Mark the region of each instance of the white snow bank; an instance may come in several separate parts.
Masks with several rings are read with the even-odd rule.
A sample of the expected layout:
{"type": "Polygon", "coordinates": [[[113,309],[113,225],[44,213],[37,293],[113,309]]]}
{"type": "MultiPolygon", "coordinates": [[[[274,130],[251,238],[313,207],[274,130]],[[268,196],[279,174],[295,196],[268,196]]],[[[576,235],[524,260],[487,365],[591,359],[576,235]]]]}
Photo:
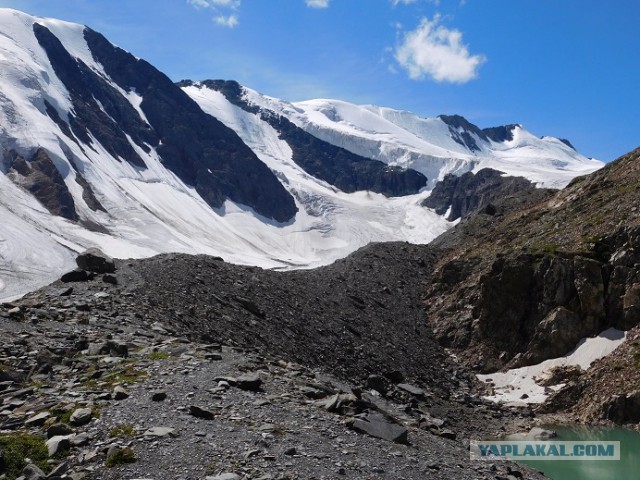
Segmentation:
{"type": "Polygon", "coordinates": [[[484,397],[489,400],[514,404],[536,404],[543,403],[551,391],[560,389],[563,384],[548,387],[544,387],[537,384],[534,379],[541,376],[556,367],[567,366],[579,366],[583,369],[588,369],[593,362],[611,353],[626,340],[626,332],[612,328],[604,331],[595,337],[582,339],[578,344],[575,349],[565,356],[544,361],[538,364],[490,374],[476,375],[480,381],[494,384],[494,395],[484,397]],[[526,398],[520,398],[525,394],[529,396],[526,398]]]}

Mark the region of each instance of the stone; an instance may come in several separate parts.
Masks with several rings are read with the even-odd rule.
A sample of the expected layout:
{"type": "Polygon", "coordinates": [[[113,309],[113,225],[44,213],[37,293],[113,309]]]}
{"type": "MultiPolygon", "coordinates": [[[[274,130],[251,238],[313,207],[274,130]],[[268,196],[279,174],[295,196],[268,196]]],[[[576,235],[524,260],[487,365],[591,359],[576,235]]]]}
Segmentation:
{"type": "Polygon", "coordinates": [[[47,478],[46,474],[38,467],[33,464],[29,464],[24,467],[21,473],[22,478],[25,480],[43,480],[47,478]]]}
{"type": "Polygon", "coordinates": [[[85,408],[75,409],[70,418],[70,423],[74,426],[82,426],[87,424],[91,421],[92,415],[91,409],[85,408]]]}
{"type": "Polygon", "coordinates": [[[289,447],[291,448],[287,448],[283,453],[285,455],[289,456],[293,456],[297,454],[297,449],[294,447],[289,447]]]}
{"type": "Polygon", "coordinates": [[[564,365],[555,367],[548,371],[544,372],[538,377],[535,378],[536,383],[542,386],[548,386],[557,385],[561,383],[567,383],[576,380],[585,371],[578,365],[564,365]]]}
{"type": "Polygon", "coordinates": [[[69,468],[69,464],[65,462],[64,462],[58,465],[52,470],[46,478],[51,479],[66,478],[62,476],[64,475],[68,472],[69,468]]]}
{"type": "Polygon", "coordinates": [[[234,473],[224,473],[214,476],[208,476],[207,475],[206,480],[241,480],[240,476],[234,473]]]}
{"type": "Polygon", "coordinates": [[[214,413],[210,411],[194,405],[193,405],[189,407],[189,411],[190,415],[194,416],[194,417],[206,420],[212,420],[216,417],[214,413]]]}
{"type": "Polygon", "coordinates": [[[29,428],[35,427],[39,427],[45,424],[45,422],[49,419],[51,415],[47,412],[42,412],[25,421],[25,426],[29,428]]]}
{"type": "Polygon", "coordinates": [[[129,394],[127,390],[120,386],[116,386],[113,390],[113,398],[118,401],[123,400],[129,397],[129,394]]]}
{"type": "Polygon", "coordinates": [[[408,432],[406,428],[401,425],[393,418],[385,416],[378,412],[373,412],[369,411],[356,417],[350,426],[353,430],[392,442],[404,444],[408,443],[408,432]]]}
{"type": "Polygon", "coordinates": [[[236,379],[236,387],[243,390],[252,391],[256,392],[261,390],[262,381],[258,373],[253,373],[251,374],[245,374],[241,376],[236,379]]]}
{"type": "Polygon", "coordinates": [[[151,400],[155,402],[157,402],[164,401],[167,397],[167,393],[163,391],[156,391],[151,393],[151,400]]]}
{"type": "Polygon", "coordinates": [[[80,254],[76,259],[76,262],[79,268],[86,271],[103,274],[112,273],[116,271],[115,263],[112,259],[97,248],[91,248],[80,254]]]}
{"type": "Polygon", "coordinates": [[[105,283],[113,285],[118,285],[118,281],[116,276],[111,274],[105,274],[104,276],[103,274],[102,281],[105,283]]]}
{"type": "Polygon", "coordinates": [[[387,380],[380,376],[376,375],[370,375],[367,379],[365,385],[368,389],[372,389],[382,394],[386,393],[388,388],[388,384],[387,380]]]}
{"type": "Polygon", "coordinates": [[[538,427],[534,427],[529,431],[527,435],[527,439],[540,440],[548,440],[557,437],[557,433],[553,430],[549,430],[538,427]]]}
{"type": "Polygon", "coordinates": [[[74,289],[74,288],[70,286],[65,289],[62,290],[57,294],[61,297],[65,297],[69,296],[73,293],[74,289]]]}
{"type": "Polygon", "coordinates": [[[444,429],[439,432],[439,436],[446,439],[455,440],[457,437],[456,433],[451,430],[447,429],[444,429]]]}
{"type": "Polygon", "coordinates": [[[95,276],[91,273],[81,269],[77,269],[66,273],[61,276],[60,280],[65,283],[74,282],[85,282],[90,280],[95,276]]]}
{"type": "Polygon", "coordinates": [[[406,383],[402,383],[397,385],[397,388],[417,397],[423,397],[425,394],[424,390],[422,389],[406,383]]]}
{"type": "Polygon", "coordinates": [[[59,453],[69,449],[71,445],[70,440],[73,434],[69,435],[63,436],[55,436],[51,438],[46,441],[46,445],[48,450],[49,456],[52,457],[59,453]]]}
{"type": "Polygon", "coordinates": [[[90,438],[88,434],[83,432],[79,434],[71,436],[70,441],[72,445],[77,447],[87,445],[89,442],[90,438]]]}
{"type": "Polygon", "coordinates": [[[152,427],[144,432],[142,436],[149,438],[158,438],[173,437],[177,437],[176,429],[169,427],[152,427]]]}

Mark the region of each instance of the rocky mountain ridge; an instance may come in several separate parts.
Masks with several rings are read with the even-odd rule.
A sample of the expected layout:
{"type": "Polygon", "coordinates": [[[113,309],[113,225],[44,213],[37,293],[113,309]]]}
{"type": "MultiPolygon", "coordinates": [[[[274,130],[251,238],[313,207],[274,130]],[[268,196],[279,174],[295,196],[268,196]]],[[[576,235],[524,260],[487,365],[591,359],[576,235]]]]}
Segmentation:
{"type": "MultiPolygon", "coordinates": [[[[490,372],[498,369],[529,365],[568,354],[581,338],[594,335],[610,327],[634,332],[640,320],[638,316],[638,229],[640,225],[637,206],[640,150],[634,150],[590,176],[578,178],[564,190],[538,200],[526,208],[491,216],[484,211],[459,225],[455,234],[446,235],[434,243],[450,250],[438,262],[426,295],[428,321],[440,343],[455,352],[458,358],[476,370],[490,372]]],[[[633,358],[634,347],[632,339],[628,345],[599,362],[593,373],[585,373],[549,402],[558,406],[542,408],[574,411],[578,418],[594,420],[614,420],[618,423],[635,423],[633,396],[638,382],[626,381],[634,378],[634,362],[625,359],[633,358]],[[624,399],[628,394],[630,399],[627,406],[622,399],[618,407],[611,406],[615,398],[624,399]],[[586,391],[600,392],[592,397],[582,395],[586,391]],[[625,365],[617,374],[614,364],[625,365]]]]}

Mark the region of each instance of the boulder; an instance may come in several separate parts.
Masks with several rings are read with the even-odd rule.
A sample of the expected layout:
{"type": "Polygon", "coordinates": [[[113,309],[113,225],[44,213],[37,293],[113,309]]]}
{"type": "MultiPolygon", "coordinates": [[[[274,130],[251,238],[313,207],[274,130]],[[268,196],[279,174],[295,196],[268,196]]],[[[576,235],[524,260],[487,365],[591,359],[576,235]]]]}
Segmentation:
{"type": "Polygon", "coordinates": [[[87,424],[91,421],[92,415],[92,411],[87,408],[81,408],[75,410],[72,414],[70,418],[70,423],[75,426],[82,426],[87,424]]]}
{"type": "Polygon", "coordinates": [[[378,438],[397,443],[405,444],[408,443],[408,432],[406,428],[401,425],[393,418],[374,411],[369,411],[357,416],[349,426],[354,430],[378,438]]]}
{"type": "Polygon", "coordinates": [[[90,248],[76,257],[76,263],[80,269],[100,274],[107,274],[115,272],[116,269],[114,261],[100,250],[96,248],[90,248]]]}
{"type": "Polygon", "coordinates": [[[50,458],[64,451],[69,449],[71,445],[70,440],[75,435],[71,434],[70,435],[60,436],[55,436],[46,441],[46,444],[50,458]]]}
{"type": "Polygon", "coordinates": [[[74,282],[83,282],[91,280],[95,275],[91,273],[81,269],[77,269],[64,274],[63,274],[60,280],[65,283],[74,282]]]}
{"type": "Polygon", "coordinates": [[[236,387],[243,390],[252,391],[256,392],[260,390],[262,383],[258,373],[253,373],[251,374],[245,374],[241,376],[236,379],[236,387]]]}

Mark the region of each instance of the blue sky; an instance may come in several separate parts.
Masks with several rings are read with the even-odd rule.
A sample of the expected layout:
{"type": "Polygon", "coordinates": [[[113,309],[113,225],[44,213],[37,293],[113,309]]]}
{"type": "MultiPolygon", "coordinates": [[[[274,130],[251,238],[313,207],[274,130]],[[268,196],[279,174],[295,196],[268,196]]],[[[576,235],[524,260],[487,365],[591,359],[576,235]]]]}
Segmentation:
{"type": "Polygon", "coordinates": [[[232,79],[266,94],[293,101],[320,97],[375,104],[413,111],[424,116],[459,113],[481,127],[520,122],[534,134],[568,138],[583,154],[608,161],[640,145],[640,27],[640,2],[636,0],[521,0],[517,2],[505,0],[8,0],[0,0],[0,6],[13,7],[29,13],[88,24],[118,45],[147,60],[175,80],[217,78],[232,79]]]}

